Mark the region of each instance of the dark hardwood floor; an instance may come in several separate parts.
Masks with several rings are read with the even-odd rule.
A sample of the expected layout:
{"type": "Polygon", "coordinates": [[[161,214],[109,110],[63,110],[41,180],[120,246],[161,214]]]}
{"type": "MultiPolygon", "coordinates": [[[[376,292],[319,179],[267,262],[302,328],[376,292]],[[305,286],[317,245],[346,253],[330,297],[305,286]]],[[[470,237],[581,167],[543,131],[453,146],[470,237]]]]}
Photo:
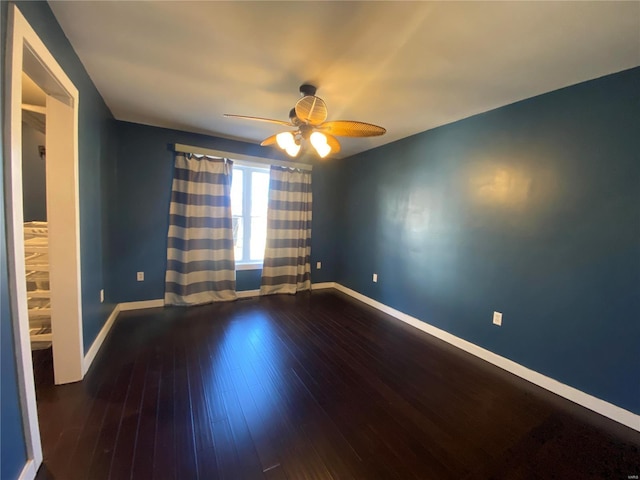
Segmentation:
{"type": "Polygon", "coordinates": [[[85,381],[55,388],[43,362],[36,368],[37,392],[44,460],[37,479],[403,479],[627,479],[640,474],[640,434],[541,389],[332,290],[292,296],[277,296],[190,308],[153,309],[121,313],[85,381]]]}

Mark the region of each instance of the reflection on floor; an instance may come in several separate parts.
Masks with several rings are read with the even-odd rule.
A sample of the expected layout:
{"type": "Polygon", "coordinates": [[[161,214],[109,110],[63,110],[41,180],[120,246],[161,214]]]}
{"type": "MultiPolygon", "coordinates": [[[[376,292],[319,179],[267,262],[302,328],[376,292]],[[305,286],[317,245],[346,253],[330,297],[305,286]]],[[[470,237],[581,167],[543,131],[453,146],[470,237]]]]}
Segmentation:
{"type": "Polygon", "coordinates": [[[54,387],[50,378],[37,381],[44,460],[38,479],[261,479],[473,479],[496,478],[624,479],[640,473],[640,434],[552,394],[336,292],[322,291],[310,294],[282,295],[199,307],[158,309],[121,313],[84,382],[54,387]]]}

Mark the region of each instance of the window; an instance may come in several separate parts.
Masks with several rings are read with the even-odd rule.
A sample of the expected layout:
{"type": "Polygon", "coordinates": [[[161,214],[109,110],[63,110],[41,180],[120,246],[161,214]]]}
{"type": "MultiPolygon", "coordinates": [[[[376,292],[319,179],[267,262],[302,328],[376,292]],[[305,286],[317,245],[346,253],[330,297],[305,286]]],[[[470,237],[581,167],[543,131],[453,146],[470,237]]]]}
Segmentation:
{"type": "Polygon", "coordinates": [[[237,264],[262,264],[266,243],[268,194],[269,184],[269,170],[264,168],[244,166],[234,164],[231,193],[231,200],[233,223],[233,230],[235,253],[235,260],[237,264]]]}

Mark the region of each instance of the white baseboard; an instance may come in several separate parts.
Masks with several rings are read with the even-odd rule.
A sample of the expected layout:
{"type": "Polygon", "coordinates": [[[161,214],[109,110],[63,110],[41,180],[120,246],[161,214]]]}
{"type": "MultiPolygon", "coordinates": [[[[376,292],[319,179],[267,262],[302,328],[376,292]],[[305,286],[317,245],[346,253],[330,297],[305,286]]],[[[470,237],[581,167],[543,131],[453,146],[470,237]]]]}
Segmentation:
{"type": "Polygon", "coordinates": [[[335,282],[336,289],[360,301],[404,322],[424,332],[442,340],[498,367],[575,403],[640,432],[640,415],[636,414],[553,379],[485,349],[411,316],[397,310],[335,282]]]}
{"type": "Polygon", "coordinates": [[[19,480],[34,480],[36,476],[37,472],[37,468],[34,459],[28,459],[18,479],[19,480]]]}
{"type": "Polygon", "coordinates": [[[116,305],[112,312],[109,316],[99,333],[84,357],[83,362],[83,378],[88,371],[91,365],[114,323],[120,311],[120,306],[116,305]]]}
{"type": "Polygon", "coordinates": [[[335,282],[321,282],[319,283],[313,283],[312,286],[312,290],[316,290],[333,288],[337,288],[337,283],[335,282]]]}
{"type": "Polygon", "coordinates": [[[125,302],[118,304],[120,311],[126,311],[142,309],[164,307],[164,299],[153,299],[155,300],[150,300],[129,302],[125,302]]]}

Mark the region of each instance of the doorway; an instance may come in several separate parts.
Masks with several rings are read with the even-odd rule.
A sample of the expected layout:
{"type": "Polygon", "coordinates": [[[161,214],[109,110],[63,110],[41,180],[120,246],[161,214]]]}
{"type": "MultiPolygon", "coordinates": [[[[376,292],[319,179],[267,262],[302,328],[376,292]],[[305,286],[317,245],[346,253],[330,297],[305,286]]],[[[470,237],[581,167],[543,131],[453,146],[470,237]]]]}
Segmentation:
{"type": "Polygon", "coordinates": [[[9,10],[7,43],[6,98],[6,130],[5,181],[9,283],[21,406],[28,458],[27,471],[33,470],[34,475],[42,461],[31,353],[25,262],[25,237],[23,199],[22,100],[23,74],[27,75],[45,94],[44,115],[46,119],[46,211],[47,215],[51,329],[54,377],[56,385],[82,380],[84,373],[83,364],[84,354],[82,330],[78,182],[78,91],[16,6],[12,5],[9,10]]]}
{"type": "Polygon", "coordinates": [[[51,300],[49,276],[48,233],[46,189],[46,94],[24,71],[22,77],[22,163],[25,269],[26,273],[28,316],[35,385],[37,398],[40,398],[40,388],[53,385],[52,329],[51,316],[51,300]]]}

